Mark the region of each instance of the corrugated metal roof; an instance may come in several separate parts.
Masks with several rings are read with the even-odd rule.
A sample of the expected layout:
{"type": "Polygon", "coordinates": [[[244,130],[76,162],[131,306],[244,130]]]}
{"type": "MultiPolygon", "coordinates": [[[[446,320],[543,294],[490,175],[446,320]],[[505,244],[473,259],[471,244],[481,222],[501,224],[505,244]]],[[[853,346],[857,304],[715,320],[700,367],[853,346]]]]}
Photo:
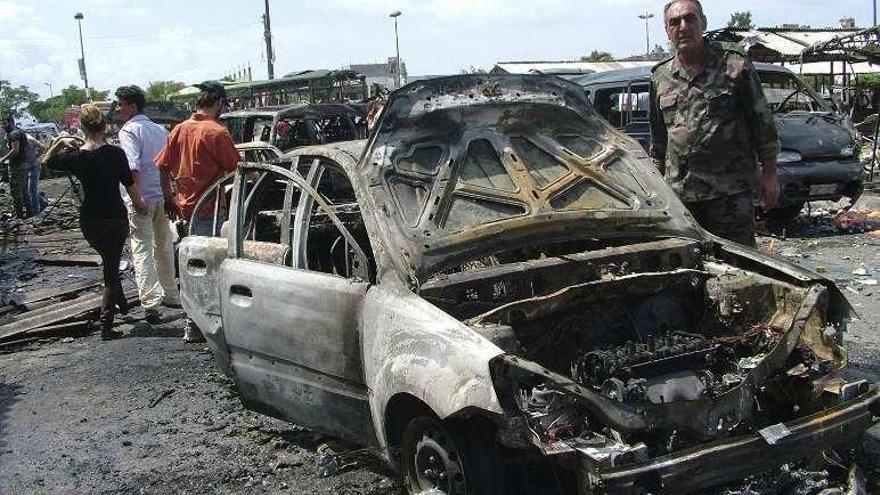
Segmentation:
{"type": "Polygon", "coordinates": [[[622,61],[600,62],[566,61],[510,61],[496,63],[491,72],[498,74],[527,74],[535,72],[553,71],[565,69],[598,72],[603,72],[611,70],[642,67],[649,67],[655,65],[657,61],[622,61]]]}

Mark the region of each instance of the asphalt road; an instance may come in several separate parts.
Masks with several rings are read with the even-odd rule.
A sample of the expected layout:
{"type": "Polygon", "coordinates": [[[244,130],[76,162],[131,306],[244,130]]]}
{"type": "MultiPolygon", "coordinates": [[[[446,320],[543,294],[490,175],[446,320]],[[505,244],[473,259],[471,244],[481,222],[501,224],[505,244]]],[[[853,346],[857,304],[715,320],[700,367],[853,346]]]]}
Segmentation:
{"type": "MultiPolygon", "coordinates": [[[[182,343],[182,320],[174,319],[153,328],[134,320],[121,326],[128,338],[102,343],[95,334],[66,341],[54,339],[29,344],[0,356],[0,493],[275,493],[388,495],[401,493],[397,481],[366,455],[352,455],[358,464],[330,477],[317,476],[318,450],[326,439],[292,425],[246,411],[241,407],[230,381],[217,372],[205,345],[182,343]]],[[[841,235],[827,228],[827,221],[820,217],[797,237],[785,239],[762,238],[761,245],[804,266],[823,271],[840,285],[860,317],[850,325],[846,338],[853,373],[880,379],[880,288],[863,281],[880,278],[880,239],[866,234],[841,235]],[[867,275],[852,274],[862,268],[867,275]]],[[[749,482],[743,487],[724,488],[723,493],[817,493],[822,484],[820,471],[809,484],[749,482]]],[[[66,277],[65,272],[44,270],[20,284],[32,287],[55,283],[66,277]]]]}

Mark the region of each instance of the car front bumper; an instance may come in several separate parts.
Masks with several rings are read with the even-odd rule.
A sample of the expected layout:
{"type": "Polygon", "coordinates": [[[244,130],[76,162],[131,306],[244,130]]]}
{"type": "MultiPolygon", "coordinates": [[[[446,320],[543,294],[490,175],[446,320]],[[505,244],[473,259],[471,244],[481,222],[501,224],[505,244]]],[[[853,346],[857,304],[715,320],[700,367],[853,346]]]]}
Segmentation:
{"type": "Polygon", "coordinates": [[[850,160],[814,161],[807,161],[791,163],[781,163],[777,166],[781,195],[778,207],[790,206],[808,201],[825,200],[838,200],[845,196],[855,201],[862,192],[862,164],[856,159],[850,160]]]}
{"type": "Polygon", "coordinates": [[[790,433],[772,445],[758,433],[721,440],[643,462],[600,470],[594,480],[594,489],[607,493],[640,493],[644,490],[673,491],[679,493],[701,489],[769,470],[779,465],[800,459],[811,453],[819,452],[837,444],[857,441],[864,431],[877,421],[876,415],[880,414],[880,389],[875,388],[858,397],[839,405],[785,424],[790,433]]]}

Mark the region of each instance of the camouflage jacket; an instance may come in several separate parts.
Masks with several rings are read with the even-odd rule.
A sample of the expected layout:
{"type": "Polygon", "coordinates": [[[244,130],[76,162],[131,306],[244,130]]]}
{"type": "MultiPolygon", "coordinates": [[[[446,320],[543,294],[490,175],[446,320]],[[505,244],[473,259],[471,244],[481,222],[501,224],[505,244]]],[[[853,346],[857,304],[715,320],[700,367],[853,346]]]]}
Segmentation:
{"type": "Polygon", "coordinates": [[[756,157],[760,162],[777,157],[779,146],[775,124],[756,73],[740,46],[728,43],[710,43],[709,56],[703,71],[694,77],[690,76],[673,57],[654,66],[651,82],[651,123],[652,139],[651,154],[672,187],[683,201],[697,201],[717,198],[755,189],[757,182],[756,157]]]}

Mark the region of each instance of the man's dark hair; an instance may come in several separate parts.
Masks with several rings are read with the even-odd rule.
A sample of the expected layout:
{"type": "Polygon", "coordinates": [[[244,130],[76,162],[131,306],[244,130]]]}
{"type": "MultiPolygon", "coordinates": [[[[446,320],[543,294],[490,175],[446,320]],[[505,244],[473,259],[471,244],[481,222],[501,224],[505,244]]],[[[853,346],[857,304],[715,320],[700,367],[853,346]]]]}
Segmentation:
{"type": "Polygon", "coordinates": [[[227,100],[228,96],[223,85],[215,81],[206,81],[195,86],[201,91],[196,101],[196,108],[207,108],[212,106],[219,100],[227,100]]]}
{"type": "Polygon", "coordinates": [[[138,85],[130,85],[119,87],[115,92],[115,96],[127,103],[136,105],[138,113],[142,112],[146,103],[146,94],[138,85]]]}
{"type": "Polygon", "coordinates": [[[697,6],[698,12],[705,25],[707,23],[707,19],[704,13],[702,5],[700,0],[672,0],[667,3],[664,7],[663,11],[664,17],[664,25],[666,20],[666,15],[670,7],[675,4],[682,1],[687,1],[697,6]]]}

